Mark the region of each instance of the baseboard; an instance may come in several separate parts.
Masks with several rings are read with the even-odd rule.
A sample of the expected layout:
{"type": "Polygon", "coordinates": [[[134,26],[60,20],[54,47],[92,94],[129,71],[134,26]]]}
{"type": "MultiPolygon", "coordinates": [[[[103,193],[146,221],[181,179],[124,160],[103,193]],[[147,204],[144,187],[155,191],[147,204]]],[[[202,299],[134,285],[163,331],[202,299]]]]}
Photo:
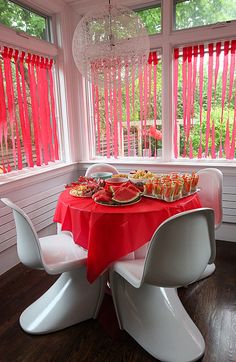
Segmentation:
{"type": "Polygon", "coordinates": [[[223,223],[220,228],[216,230],[216,239],[219,240],[225,241],[236,242],[236,224],[234,223],[223,223]]]}

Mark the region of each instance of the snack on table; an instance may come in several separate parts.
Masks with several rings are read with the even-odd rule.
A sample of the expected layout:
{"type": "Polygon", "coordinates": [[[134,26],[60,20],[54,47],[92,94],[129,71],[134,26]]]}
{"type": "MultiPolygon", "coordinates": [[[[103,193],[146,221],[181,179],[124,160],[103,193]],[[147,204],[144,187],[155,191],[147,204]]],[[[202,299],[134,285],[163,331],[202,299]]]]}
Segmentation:
{"type": "Polygon", "coordinates": [[[117,186],[114,190],[110,189],[104,189],[100,190],[93,195],[92,197],[96,203],[104,203],[107,205],[115,205],[128,204],[140,199],[140,191],[135,186],[130,183],[131,184],[123,184],[119,186],[117,186]]]}
{"type": "Polygon", "coordinates": [[[100,181],[90,177],[80,176],[76,182],[72,182],[72,183],[65,186],[65,188],[71,188],[70,193],[72,196],[83,197],[90,197],[96,192],[103,186],[101,181],[100,183],[100,181]]]}
{"type": "Polygon", "coordinates": [[[114,174],[110,177],[113,178],[128,178],[128,174],[117,173],[119,174],[114,174]]]}
{"type": "Polygon", "coordinates": [[[143,170],[139,169],[140,170],[137,170],[130,172],[129,177],[131,179],[139,180],[146,179],[150,179],[156,176],[156,174],[152,172],[147,170],[143,170]]]}
{"type": "Polygon", "coordinates": [[[161,175],[147,181],[144,185],[144,192],[143,190],[144,195],[156,197],[157,199],[161,199],[170,202],[177,200],[185,196],[189,195],[197,190],[197,185],[199,177],[194,171],[191,175],[188,173],[184,174],[173,173],[161,175]]]}

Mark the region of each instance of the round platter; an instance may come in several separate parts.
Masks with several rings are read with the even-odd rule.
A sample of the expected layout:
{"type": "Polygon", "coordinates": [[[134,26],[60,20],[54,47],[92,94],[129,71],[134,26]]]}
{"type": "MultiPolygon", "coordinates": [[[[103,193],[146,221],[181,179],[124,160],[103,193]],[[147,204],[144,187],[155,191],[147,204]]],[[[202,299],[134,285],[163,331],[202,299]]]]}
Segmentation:
{"type": "Polygon", "coordinates": [[[72,189],[69,191],[69,193],[70,195],[75,197],[82,198],[91,198],[92,196],[93,195],[87,196],[89,195],[80,195],[76,194],[76,190],[72,189]]]}
{"type": "Polygon", "coordinates": [[[123,206],[121,207],[132,205],[138,203],[141,199],[141,195],[139,198],[131,202],[127,203],[121,203],[119,204],[115,203],[117,204],[113,203],[115,204],[110,204],[103,202],[95,201],[95,203],[101,205],[105,206],[118,207],[123,206]]]}

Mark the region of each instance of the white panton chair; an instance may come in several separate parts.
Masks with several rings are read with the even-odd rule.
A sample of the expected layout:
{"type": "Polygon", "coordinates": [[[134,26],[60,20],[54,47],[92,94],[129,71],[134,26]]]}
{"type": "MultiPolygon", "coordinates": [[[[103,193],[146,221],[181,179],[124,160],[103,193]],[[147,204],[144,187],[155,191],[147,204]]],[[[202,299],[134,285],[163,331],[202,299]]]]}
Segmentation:
{"type": "Polygon", "coordinates": [[[85,174],[86,177],[90,177],[91,175],[92,174],[98,172],[110,172],[114,174],[118,174],[118,170],[113,166],[109,164],[101,163],[99,164],[94,164],[88,167],[88,168],[85,174]]]}
{"type": "Polygon", "coordinates": [[[105,276],[100,277],[92,285],[87,281],[86,274],[86,265],[87,253],[75,243],[69,233],[64,233],[38,238],[37,234],[31,221],[24,211],[17,206],[8,199],[2,198],[1,200],[4,204],[12,209],[16,227],[17,243],[17,251],[20,261],[25,265],[34,269],[43,269],[49,274],[61,274],[54,284],[37,300],[26,309],[20,316],[20,325],[25,332],[32,334],[43,334],[57,331],[91,318],[96,318],[100,306],[103,298],[106,281],[105,276]]]}
{"type": "Polygon", "coordinates": [[[198,185],[200,189],[199,196],[201,201],[202,207],[206,207],[213,208],[215,213],[215,228],[217,229],[222,223],[222,194],[223,180],[223,176],[222,172],[218,169],[214,168],[206,168],[201,170],[196,173],[199,177],[198,185]]]}
{"type": "MultiPolygon", "coordinates": [[[[223,215],[222,206],[222,196],[223,178],[223,174],[219,169],[215,168],[206,168],[198,171],[197,173],[199,176],[198,186],[200,190],[198,194],[201,202],[202,207],[208,207],[214,209],[215,217],[215,230],[222,224],[222,213],[223,215]]],[[[199,279],[203,279],[211,275],[215,270],[215,264],[213,263],[206,267],[206,269],[199,279]]]]}
{"type": "Polygon", "coordinates": [[[200,332],[184,308],[177,294],[177,288],[188,284],[198,279],[205,269],[208,263],[212,263],[215,257],[214,216],[214,209],[202,208],[180,213],[168,219],[159,226],[152,237],[147,254],[144,259],[122,260],[114,263],[110,270],[109,278],[115,307],[120,327],[125,330],[148,352],[160,361],[177,362],[183,362],[196,361],[204,354],[205,346],[204,340],[200,332]]]}

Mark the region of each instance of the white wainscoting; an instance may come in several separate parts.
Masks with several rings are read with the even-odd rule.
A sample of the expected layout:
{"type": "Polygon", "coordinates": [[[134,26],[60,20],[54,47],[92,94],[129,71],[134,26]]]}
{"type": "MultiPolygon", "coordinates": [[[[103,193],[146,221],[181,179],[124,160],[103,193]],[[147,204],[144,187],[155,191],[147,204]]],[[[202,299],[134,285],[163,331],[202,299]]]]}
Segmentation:
{"type": "Polygon", "coordinates": [[[222,200],[223,204],[223,222],[221,227],[216,231],[216,235],[217,239],[229,241],[236,242],[236,177],[233,177],[235,178],[225,176],[224,181],[222,200]]]}
{"type": "MultiPolygon", "coordinates": [[[[13,183],[7,187],[5,185],[0,187],[0,197],[6,197],[23,209],[29,216],[39,236],[48,235],[56,232],[56,228],[53,222],[53,217],[56,205],[60,192],[64,189],[64,185],[78,178],[77,165],[76,165],[55,171],[55,175],[49,173],[48,178],[44,175],[43,179],[36,177],[34,182],[31,180],[26,179],[25,182],[20,182],[18,187],[13,183]]],[[[11,268],[19,262],[16,250],[16,237],[15,224],[11,210],[0,202],[0,274],[2,274],[11,268]]]]}
{"type": "MultiPolygon", "coordinates": [[[[62,184],[49,190],[32,195],[29,197],[18,201],[17,205],[25,211],[30,218],[37,232],[45,228],[53,223],[53,217],[56,205],[59,195],[64,188],[62,184]]],[[[15,224],[13,218],[12,212],[10,208],[5,206],[1,208],[0,231],[0,253],[10,247],[16,243],[16,235],[15,224]]]]}

